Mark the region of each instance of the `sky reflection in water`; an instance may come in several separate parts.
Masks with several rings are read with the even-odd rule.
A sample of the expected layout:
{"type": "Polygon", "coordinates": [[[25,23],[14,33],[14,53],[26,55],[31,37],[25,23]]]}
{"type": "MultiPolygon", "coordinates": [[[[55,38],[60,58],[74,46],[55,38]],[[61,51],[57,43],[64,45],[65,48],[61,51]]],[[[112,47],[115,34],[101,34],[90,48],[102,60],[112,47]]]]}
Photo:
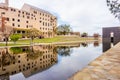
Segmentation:
{"type": "MultiPolygon", "coordinates": [[[[58,60],[53,60],[53,62],[50,61],[51,59],[47,61],[47,63],[51,63],[51,64],[47,66],[51,66],[41,70],[40,67],[35,67],[40,65],[40,63],[38,62],[37,63],[33,68],[29,69],[24,71],[18,72],[13,75],[10,74],[10,80],[66,80],[76,72],[80,70],[89,64],[89,63],[102,54],[102,44],[93,43],[85,44],[87,43],[83,43],[81,44],[77,44],[77,47],[76,44],[71,45],[74,47],[67,46],[65,45],[66,47],[62,46],[64,47],[58,46],[60,47],[52,46],[52,48],[49,48],[48,46],[48,50],[46,49],[48,51],[51,51],[50,54],[56,54],[55,59],[56,59],[58,60]],[[56,48],[55,50],[57,53],[54,52],[54,48],[56,48]],[[35,71],[34,73],[34,69],[36,69],[35,71]]],[[[40,61],[36,59],[40,59],[38,56],[38,58],[33,60],[34,61],[35,61],[40,61]]],[[[18,54],[22,56],[23,54],[18,54]]],[[[18,64],[22,66],[22,62],[21,64],[18,64]]],[[[6,69],[6,70],[10,71],[7,69],[6,69]]],[[[35,49],[37,48],[32,48],[35,49]]],[[[48,52],[46,53],[49,54],[48,52]]],[[[27,53],[23,53],[25,54],[27,53]]],[[[43,55],[45,55],[44,53],[43,55]]],[[[42,57],[41,55],[40,57],[42,57]]],[[[27,62],[26,64],[28,64],[27,62]]]]}

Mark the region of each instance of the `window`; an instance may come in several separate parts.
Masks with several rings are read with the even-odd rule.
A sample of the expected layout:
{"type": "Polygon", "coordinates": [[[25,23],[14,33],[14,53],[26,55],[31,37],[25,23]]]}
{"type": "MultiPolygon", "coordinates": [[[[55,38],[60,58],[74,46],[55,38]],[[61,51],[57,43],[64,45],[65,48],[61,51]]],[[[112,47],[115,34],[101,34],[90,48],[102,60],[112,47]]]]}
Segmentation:
{"type": "Polygon", "coordinates": [[[18,55],[18,58],[20,58],[20,55],[18,55]]]}
{"type": "Polygon", "coordinates": [[[13,21],[15,21],[14,17],[12,20],[13,21]]]}
{"type": "Polygon", "coordinates": [[[47,21],[46,24],[45,26],[47,26],[47,21]]]}
{"type": "Polygon", "coordinates": [[[27,11],[26,14],[27,15],[28,15],[27,11]]]}
{"type": "Polygon", "coordinates": [[[43,21],[43,25],[44,27],[44,23],[43,21]]]}
{"type": "Polygon", "coordinates": [[[20,27],[20,25],[17,26],[20,27]]]}
{"type": "Polygon", "coordinates": [[[29,23],[27,20],[26,23],[29,23]]]}
{"type": "Polygon", "coordinates": [[[5,19],[8,21],[9,21],[9,18],[5,19]]]}
{"type": "Polygon", "coordinates": [[[15,8],[14,11],[15,12],[16,12],[15,8]]]}
{"type": "Polygon", "coordinates": [[[20,19],[18,19],[18,22],[20,22],[20,19]]]}
{"type": "Polygon", "coordinates": [[[31,17],[27,16],[27,20],[28,19],[31,17]]]}
{"type": "Polygon", "coordinates": [[[20,63],[20,61],[17,62],[20,63]]]}
{"type": "Polygon", "coordinates": [[[15,26],[14,22],[13,24],[12,22],[12,26],[15,26]]]}
{"type": "Polygon", "coordinates": [[[21,33],[21,31],[17,31],[17,33],[21,33]]]}
{"type": "Polygon", "coordinates": [[[43,21],[38,21],[41,23],[43,21]]]}
{"type": "Polygon", "coordinates": [[[28,28],[28,25],[25,27],[28,28]]]}
{"type": "Polygon", "coordinates": [[[24,12],[21,13],[24,14],[24,12]]]}
{"type": "Polygon", "coordinates": [[[18,17],[20,17],[20,14],[18,14],[18,17]]]}
{"type": "Polygon", "coordinates": [[[37,11],[34,11],[35,14],[37,14],[37,11]]]}
{"type": "Polygon", "coordinates": [[[30,15],[33,16],[33,14],[30,15]]]}
{"type": "Polygon", "coordinates": [[[20,13],[21,13],[21,11],[17,11],[20,13]]]}
{"type": "Polygon", "coordinates": [[[12,7],[11,10],[12,11],[13,11],[12,7]]]}

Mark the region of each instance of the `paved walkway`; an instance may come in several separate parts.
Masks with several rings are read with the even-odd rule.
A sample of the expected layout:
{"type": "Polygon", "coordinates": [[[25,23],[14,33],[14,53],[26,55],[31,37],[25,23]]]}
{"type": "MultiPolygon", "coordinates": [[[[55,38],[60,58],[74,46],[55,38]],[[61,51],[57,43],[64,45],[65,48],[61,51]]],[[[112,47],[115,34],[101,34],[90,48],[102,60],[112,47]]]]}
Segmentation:
{"type": "Polygon", "coordinates": [[[104,54],[89,64],[87,67],[80,71],[76,73],[69,79],[67,80],[120,80],[120,43],[118,43],[118,44],[109,50],[107,52],[103,53],[104,54]]]}

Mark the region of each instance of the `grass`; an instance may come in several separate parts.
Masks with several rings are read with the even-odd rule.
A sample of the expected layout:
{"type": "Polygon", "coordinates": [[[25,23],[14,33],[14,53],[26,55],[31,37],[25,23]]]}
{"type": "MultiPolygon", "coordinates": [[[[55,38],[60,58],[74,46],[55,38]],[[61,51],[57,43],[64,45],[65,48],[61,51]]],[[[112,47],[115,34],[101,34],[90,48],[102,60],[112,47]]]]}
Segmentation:
{"type": "MultiPolygon", "coordinates": [[[[49,43],[58,42],[62,42],[75,41],[80,41],[91,40],[95,40],[92,38],[85,38],[75,37],[71,36],[73,37],[69,36],[56,36],[58,37],[50,38],[38,39],[34,39],[33,42],[36,43],[49,43]]],[[[18,43],[20,42],[21,43],[30,43],[30,40],[19,40],[18,43]]]]}
{"type": "MultiPolygon", "coordinates": [[[[8,46],[22,46],[24,44],[19,44],[9,43],[8,46]]],[[[0,43],[0,46],[6,46],[6,44],[4,43],[0,43]]],[[[25,44],[28,45],[30,44],[25,44]]]]}
{"type": "MultiPolygon", "coordinates": [[[[33,42],[36,43],[48,43],[61,42],[65,42],[78,41],[83,41],[94,40],[94,38],[84,38],[73,36],[57,36],[53,38],[50,38],[38,39],[34,39],[33,42]]],[[[27,40],[20,40],[15,43],[17,44],[14,44],[11,40],[10,43],[7,45],[10,46],[15,46],[26,45],[30,45],[30,39],[25,39],[27,40]]],[[[0,46],[5,46],[5,43],[0,43],[0,46]]]]}

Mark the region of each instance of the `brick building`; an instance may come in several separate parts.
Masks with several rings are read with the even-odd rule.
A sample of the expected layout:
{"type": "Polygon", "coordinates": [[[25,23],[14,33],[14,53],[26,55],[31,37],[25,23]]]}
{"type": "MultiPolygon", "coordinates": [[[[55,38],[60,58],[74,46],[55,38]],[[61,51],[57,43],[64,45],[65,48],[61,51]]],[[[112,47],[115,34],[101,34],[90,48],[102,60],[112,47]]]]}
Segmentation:
{"type": "MultiPolygon", "coordinates": [[[[41,31],[42,32],[42,36],[46,37],[44,38],[53,37],[54,35],[54,28],[56,28],[57,24],[57,20],[56,16],[55,16],[49,12],[42,9],[40,9],[36,7],[32,6],[28,4],[24,4],[22,8],[20,10],[15,8],[9,7],[9,1],[7,0],[5,0],[5,3],[0,3],[0,15],[1,19],[3,17],[8,18],[5,21],[5,26],[9,26],[13,28],[15,28],[22,29],[22,30],[18,31],[15,32],[18,33],[24,33],[24,31],[22,31],[24,29],[36,28],[37,29],[41,31]],[[5,14],[2,14],[3,13],[5,14]]],[[[2,27],[1,24],[2,23],[0,20],[0,27],[2,27]]]]}

